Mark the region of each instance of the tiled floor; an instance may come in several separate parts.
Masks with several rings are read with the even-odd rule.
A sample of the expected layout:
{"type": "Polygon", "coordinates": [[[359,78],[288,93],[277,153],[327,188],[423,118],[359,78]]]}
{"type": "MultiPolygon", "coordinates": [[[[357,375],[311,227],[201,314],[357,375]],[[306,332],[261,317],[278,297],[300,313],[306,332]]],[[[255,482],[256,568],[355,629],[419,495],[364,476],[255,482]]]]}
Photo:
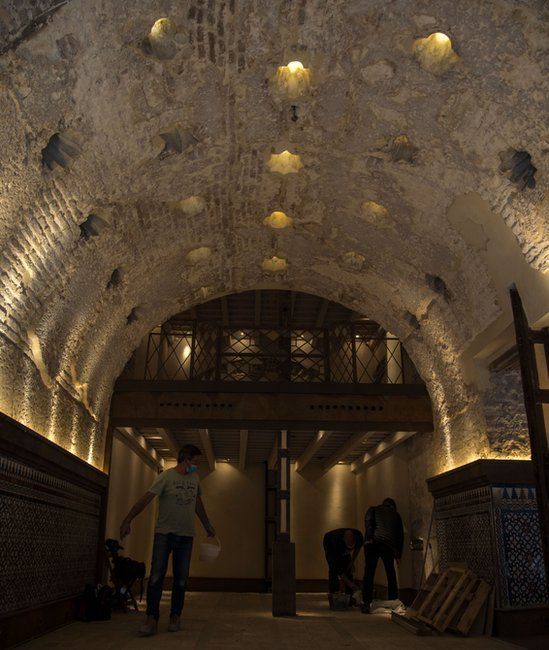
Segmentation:
{"type": "Polygon", "coordinates": [[[136,633],[144,617],[142,613],[114,614],[110,622],[76,623],[53,632],[20,647],[44,650],[77,648],[82,649],[117,650],[141,648],[152,649],[158,648],[240,650],[309,650],[337,650],[341,648],[383,650],[439,649],[444,650],[518,650],[517,646],[493,638],[479,637],[463,639],[448,635],[440,637],[417,637],[399,627],[382,614],[364,615],[358,611],[332,612],[328,610],[325,595],[307,594],[298,595],[298,617],[273,619],[270,612],[270,596],[261,594],[209,593],[189,593],[185,607],[183,630],[177,633],[167,633],[166,629],[168,621],[169,593],[163,601],[159,635],[151,638],[139,638],[136,633]]]}

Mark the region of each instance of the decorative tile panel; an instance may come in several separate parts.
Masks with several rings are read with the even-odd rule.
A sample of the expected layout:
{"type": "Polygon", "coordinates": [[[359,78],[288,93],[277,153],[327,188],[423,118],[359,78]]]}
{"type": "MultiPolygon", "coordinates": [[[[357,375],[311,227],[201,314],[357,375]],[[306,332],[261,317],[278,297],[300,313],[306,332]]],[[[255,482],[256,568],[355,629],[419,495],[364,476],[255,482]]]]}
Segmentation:
{"type": "Polygon", "coordinates": [[[539,605],[547,602],[548,596],[545,581],[543,558],[535,489],[527,485],[520,486],[508,484],[497,486],[492,485],[463,491],[435,499],[435,509],[438,549],[441,570],[446,569],[450,563],[465,563],[475,573],[496,587],[496,607],[515,607],[539,605]]]}
{"type": "Polygon", "coordinates": [[[4,456],[0,454],[0,616],[75,595],[81,592],[85,584],[95,581],[97,549],[100,525],[101,495],[4,456]]]}
{"type": "Polygon", "coordinates": [[[490,488],[484,487],[441,498],[436,500],[437,534],[441,570],[447,569],[449,564],[459,562],[465,562],[472,571],[493,584],[495,576],[495,564],[494,539],[491,523],[491,495],[490,488]]]}
{"type": "Polygon", "coordinates": [[[547,603],[548,599],[542,550],[541,535],[538,514],[535,488],[531,486],[499,486],[493,488],[495,529],[498,542],[499,562],[499,580],[502,606],[530,606],[538,604],[547,603]]]}

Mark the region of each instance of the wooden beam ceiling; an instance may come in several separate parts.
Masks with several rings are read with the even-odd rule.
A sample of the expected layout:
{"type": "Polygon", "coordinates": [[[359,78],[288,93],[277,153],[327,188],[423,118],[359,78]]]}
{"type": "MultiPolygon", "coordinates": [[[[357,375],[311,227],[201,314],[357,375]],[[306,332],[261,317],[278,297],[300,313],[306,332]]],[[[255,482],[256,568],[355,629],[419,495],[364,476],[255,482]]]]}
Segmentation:
{"type": "Polygon", "coordinates": [[[119,427],[113,429],[113,435],[117,437],[133,450],[142,460],[159,472],[163,470],[163,465],[161,460],[157,455],[154,449],[149,446],[146,442],[144,446],[140,443],[133,428],[129,427],[119,427]]]}
{"type": "Polygon", "coordinates": [[[169,429],[164,427],[156,427],[156,432],[162,437],[163,441],[166,445],[170,451],[172,456],[177,460],[179,452],[180,445],[179,444],[171,433],[169,429]]]}
{"type": "Polygon", "coordinates": [[[199,432],[200,438],[204,453],[206,457],[210,471],[216,470],[216,465],[215,456],[209,432],[207,429],[200,429],[199,432]]]}
{"type": "Polygon", "coordinates": [[[116,426],[167,427],[249,429],[315,429],[362,432],[367,431],[430,431],[433,427],[430,401],[427,395],[417,391],[412,385],[408,394],[402,387],[387,385],[376,387],[380,392],[376,394],[336,394],[227,392],[213,393],[208,392],[164,391],[153,390],[154,381],[140,383],[141,389],[122,391],[115,390],[111,405],[111,425],[116,426]]]}
{"type": "Polygon", "coordinates": [[[296,470],[302,472],[308,464],[327,441],[331,435],[329,431],[319,430],[312,439],[306,448],[296,462],[296,470]]]}
{"type": "Polygon", "coordinates": [[[322,463],[322,468],[323,474],[327,472],[338,463],[343,460],[370,438],[377,432],[373,431],[369,431],[367,432],[358,432],[353,435],[338,449],[322,463]]]}
{"type": "Polygon", "coordinates": [[[352,463],[351,470],[356,474],[360,473],[375,462],[411,437],[418,433],[415,431],[398,431],[384,441],[378,444],[374,449],[369,452],[365,453],[363,457],[352,463]]]}

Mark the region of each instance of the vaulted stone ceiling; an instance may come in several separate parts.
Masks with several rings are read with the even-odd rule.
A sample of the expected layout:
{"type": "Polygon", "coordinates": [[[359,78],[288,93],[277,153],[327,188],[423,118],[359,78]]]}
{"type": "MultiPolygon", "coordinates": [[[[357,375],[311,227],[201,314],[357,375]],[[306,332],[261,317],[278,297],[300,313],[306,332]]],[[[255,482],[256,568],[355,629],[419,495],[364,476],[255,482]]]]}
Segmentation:
{"type": "Polygon", "coordinates": [[[0,308],[0,408],[98,466],[113,383],[136,345],[152,327],[177,312],[220,295],[256,288],[284,288],[316,294],[367,315],[401,338],[430,389],[443,451],[457,462],[467,453],[484,453],[486,442],[481,390],[465,367],[463,356],[469,344],[505,311],[499,277],[512,262],[489,247],[492,233],[512,234],[522,273],[547,288],[549,258],[547,179],[549,142],[548,115],[548,9],[544,0],[456,3],[452,0],[150,1],[118,1],[18,2],[3,2],[3,53],[0,57],[1,146],[0,249],[2,253],[0,308]],[[449,35],[456,54],[437,65],[413,43],[437,31],[449,35]],[[277,77],[278,66],[299,59],[311,74],[299,95],[277,77]],[[528,152],[536,169],[534,189],[510,180],[518,164],[509,150],[528,152]],[[270,157],[286,150],[300,157],[293,173],[281,173],[270,157]],[[266,219],[281,210],[292,219],[285,229],[277,218],[266,219]],[[56,8],[39,30],[31,27],[51,7],[56,8]]]}

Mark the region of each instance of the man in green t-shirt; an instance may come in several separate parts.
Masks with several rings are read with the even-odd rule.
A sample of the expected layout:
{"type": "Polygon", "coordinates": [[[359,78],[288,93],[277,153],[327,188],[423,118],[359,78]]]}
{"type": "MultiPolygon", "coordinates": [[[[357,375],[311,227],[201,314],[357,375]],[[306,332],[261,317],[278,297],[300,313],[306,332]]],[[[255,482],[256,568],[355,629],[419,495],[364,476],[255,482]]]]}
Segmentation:
{"type": "Polygon", "coordinates": [[[155,480],[150,488],[133,506],[120,527],[121,540],[131,532],[130,523],[157,495],[159,499],[159,508],[157,524],[155,530],[151,568],[147,591],[147,621],[140,629],[140,636],[150,636],[157,633],[161,595],[170,553],[173,553],[173,582],[169,631],[174,632],[180,630],[180,618],[184,602],[186,583],[189,573],[194,533],[194,516],[198,516],[209,538],[215,536],[215,531],[208,519],[201,497],[201,489],[195,459],[202,453],[195,445],[184,445],[178,455],[178,462],[175,467],[161,473],[155,480]]]}

